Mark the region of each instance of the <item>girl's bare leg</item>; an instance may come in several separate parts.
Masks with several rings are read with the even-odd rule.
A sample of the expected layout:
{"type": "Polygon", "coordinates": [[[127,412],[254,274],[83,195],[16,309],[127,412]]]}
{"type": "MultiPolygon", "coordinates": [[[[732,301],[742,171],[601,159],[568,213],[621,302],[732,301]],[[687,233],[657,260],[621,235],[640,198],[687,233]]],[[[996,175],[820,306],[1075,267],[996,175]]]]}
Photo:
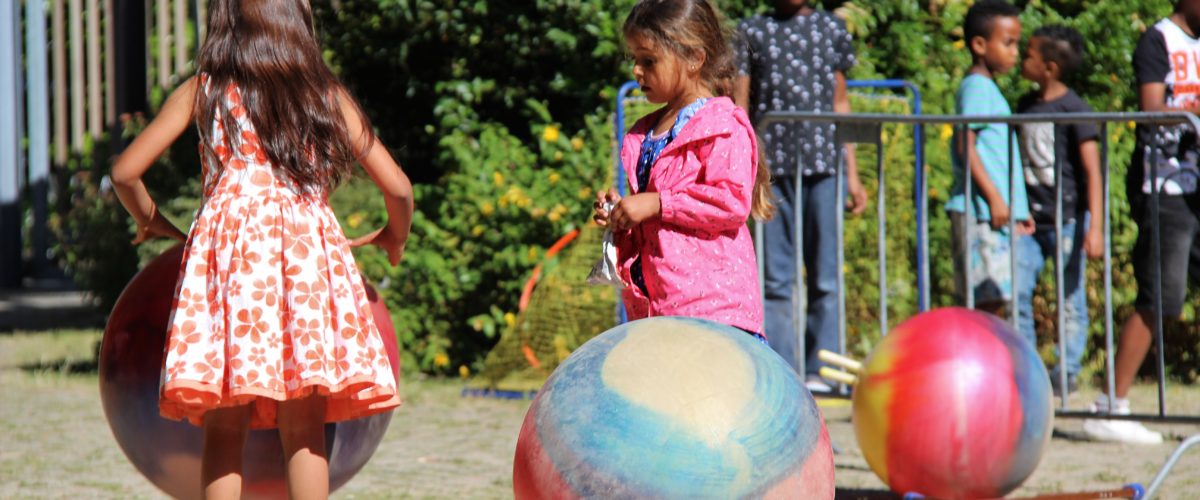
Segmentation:
{"type": "Polygon", "coordinates": [[[250,404],[235,407],[215,409],[205,413],[203,421],[203,444],[201,477],[204,499],[237,499],[241,497],[242,481],[242,460],[244,444],[247,436],[251,409],[250,404]]]}
{"type": "Polygon", "coordinates": [[[287,471],[287,480],[290,499],[327,499],[329,491],[329,469],[326,455],[324,425],[326,405],[326,398],[317,393],[303,399],[279,403],[277,418],[287,471]]]}

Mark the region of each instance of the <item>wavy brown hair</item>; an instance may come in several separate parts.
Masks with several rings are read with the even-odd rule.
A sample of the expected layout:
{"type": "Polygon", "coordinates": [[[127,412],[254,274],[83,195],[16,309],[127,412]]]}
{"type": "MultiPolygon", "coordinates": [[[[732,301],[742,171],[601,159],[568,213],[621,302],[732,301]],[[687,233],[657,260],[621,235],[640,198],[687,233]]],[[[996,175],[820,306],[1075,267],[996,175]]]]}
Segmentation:
{"type": "Polygon", "coordinates": [[[233,152],[243,140],[223,90],[235,85],[240,93],[241,105],[246,112],[267,158],[288,177],[302,194],[312,194],[334,186],[349,173],[354,162],[368,151],[374,139],[368,119],[323,60],[314,29],[311,7],[308,0],[210,0],[207,35],[198,57],[198,70],[205,78],[197,95],[194,110],[206,164],[221,168],[213,148],[214,121],[218,115],[225,132],[225,145],[233,152]],[[362,136],[351,138],[343,116],[341,102],[343,97],[353,105],[364,126],[362,136]]]}
{"type": "MultiPolygon", "coordinates": [[[[700,77],[716,96],[731,96],[737,72],[731,42],[731,31],[727,28],[721,13],[707,0],[640,0],[634,6],[624,22],[623,29],[624,36],[638,35],[652,41],[655,47],[664,48],[682,60],[697,60],[696,55],[704,54],[704,62],[700,69],[700,77]]],[[[770,187],[771,177],[764,160],[757,164],[752,200],[751,215],[758,220],[766,220],[773,217],[775,210],[770,187]]]]}
{"type": "Polygon", "coordinates": [[[725,27],[724,19],[720,12],[706,0],[641,0],[635,4],[623,25],[624,36],[635,34],[645,37],[653,42],[655,46],[665,48],[683,60],[694,60],[697,54],[703,54],[705,59],[699,75],[714,94],[721,96],[731,96],[736,72],[733,52],[730,45],[730,30],[725,27]]]}

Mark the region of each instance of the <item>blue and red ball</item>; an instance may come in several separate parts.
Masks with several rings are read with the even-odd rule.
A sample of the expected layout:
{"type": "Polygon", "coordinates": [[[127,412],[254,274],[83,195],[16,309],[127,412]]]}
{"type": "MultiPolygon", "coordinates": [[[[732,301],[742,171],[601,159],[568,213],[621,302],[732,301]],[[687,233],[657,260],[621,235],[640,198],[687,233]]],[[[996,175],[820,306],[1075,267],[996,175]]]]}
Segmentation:
{"type": "Polygon", "coordinates": [[[665,317],[640,320],[613,328],[580,347],[552,374],[529,408],[519,438],[514,465],[514,490],[517,498],[636,497],[699,498],[703,497],[834,498],[832,453],[828,433],[814,401],[794,371],[768,347],[741,330],[698,319],[665,317]]]}

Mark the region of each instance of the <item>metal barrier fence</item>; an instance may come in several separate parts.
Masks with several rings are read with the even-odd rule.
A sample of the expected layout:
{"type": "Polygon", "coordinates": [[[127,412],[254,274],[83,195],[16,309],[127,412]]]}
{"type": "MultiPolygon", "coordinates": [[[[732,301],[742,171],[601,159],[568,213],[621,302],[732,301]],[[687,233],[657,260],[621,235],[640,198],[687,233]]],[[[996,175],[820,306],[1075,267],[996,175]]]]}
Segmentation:
{"type": "MultiPolygon", "coordinates": [[[[844,207],[842,144],[874,144],[877,149],[876,174],[882,188],[886,171],[883,161],[883,126],[892,124],[919,127],[931,125],[952,126],[958,134],[971,124],[998,123],[1008,124],[1010,145],[1016,135],[1015,124],[1052,123],[1056,124],[1097,123],[1100,133],[1101,176],[1103,185],[1104,267],[1104,314],[1106,386],[1108,394],[1115,394],[1113,326],[1111,215],[1108,123],[1134,123],[1145,126],[1186,125],[1200,133],[1200,119],[1189,113],[1063,113],[1002,116],[843,114],[800,112],[774,112],[764,116],[757,125],[761,133],[764,127],[783,122],[834,123],[837,127],[837,207],[844,207]]],[[[1159,265],[1155,267],[1153,285],[1157,290],[1152,321],[1153,341],[1157,347],[1158,410],[1156,414],[1104,415],[1105,418],[1184,423],[1200,423],[1200,415],[1172,415],[1167,413],[1165,387],[1166,380],[1163,343],[1162,278],[1160,231],[1157,223],[1153,227],[1151,254],[1159,265]]],[[[1067,410],[1067,380],[1064,329],[1065,315],[1063,278],[1062,217],[1063,191],[1061,182],[1062,158],[1054,161],[1056,232],[1058,242],[1054,256],[1057,300],[1058,383],[1063,390],[1057,415],[1061,417],[1096,417],[1095,413],[1067,410]]],[[[923,177],[918,177],[915,188],[917,213],[919,311],[928,309],[929,285],[928,186],[923,177]]],[[[879,230],[880,280],[880,329],[882,336],[887,334],[886,231],[885,189],[879,189],[876,199],[879,230]]],[[[1016,258],[1016,220],[1010,217],[1008,224],[1013,287],[1009,321],[1017,327],[1016,258]]],[[[964,168],[966,231],[964,240],[970,241],[970,229],[974,221],[971,168],[964,168]]],[[[798,296],[804,296],[802,224],[797,224],[795,239],[798,296]]],[[[838,276],[839,340],[845,346],[845,277],[842,271],[838,276]]],[[[844,212],[837,209],[838,267],[845,270],[844,212]]],[[[1010,148],[1008,163],[1010,180],[1008,200],[1012,199],[1014,186],[1024,178],[1010,148]]],[[[1151,218],[1157,222],[1160,202],[1160,183],[1152,182],[1149,207],[1151,218]]],[[[1157,180],[1158,134],[1153,134],[1155,142],[1150,149],[1147,176],[1157,180]]],[[[974,293],[969,281],[965,289],[967,307],[974,307],[974,293]]],[[[799,357],[803,357],[805,336],[798,332],[799,357]]],[[[967,141],[965,158],[975,146],[967,141]]],[[[802,183],[797,179],[796,194],[798,200],[802,183]]],[[[798,308],[794,317],[803,317],[803,309],[798,308]]],[[[798,202],[796,220],[802,220],[798,202]]],[[[917,147],[922,149],[925,143],[918,141],[917,147]]],[[[964,258],[970,259],[970,252],[964,252],[964,258]]],[[[924,164],[917,162],[917,173],[924,164]]],[[[760,274],[764,263],[759,258],[760,274]]]]}

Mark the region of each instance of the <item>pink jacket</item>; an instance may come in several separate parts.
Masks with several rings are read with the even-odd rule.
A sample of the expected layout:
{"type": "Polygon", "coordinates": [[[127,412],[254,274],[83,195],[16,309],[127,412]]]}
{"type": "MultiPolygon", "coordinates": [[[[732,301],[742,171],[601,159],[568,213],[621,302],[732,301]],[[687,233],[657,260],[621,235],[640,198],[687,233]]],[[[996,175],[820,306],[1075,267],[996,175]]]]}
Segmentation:
{"type": "Polygon", "coordinates": [[[661,200],[661,218],[644,221],[635,228],[614,235],[620,276],[626,286],[622,296],[630,320],[653,316],[686,316],[706,319],[755,332],[763,332],[763,310],[753,242],[746,222],[750,213],[758,151],[755,133],[745,112],[726,97],[709,100],[681,130],[673,142],[667,145],[651,170],[647,189],[637,186],[636,170],[640,149],[647,133],[661,115],[661,110],[639,120],[624,138],[620,155],[632,192],[658,192],[661,200]],[[630,269],[640,253],[648,298],[630,278],[630,269]]]}

